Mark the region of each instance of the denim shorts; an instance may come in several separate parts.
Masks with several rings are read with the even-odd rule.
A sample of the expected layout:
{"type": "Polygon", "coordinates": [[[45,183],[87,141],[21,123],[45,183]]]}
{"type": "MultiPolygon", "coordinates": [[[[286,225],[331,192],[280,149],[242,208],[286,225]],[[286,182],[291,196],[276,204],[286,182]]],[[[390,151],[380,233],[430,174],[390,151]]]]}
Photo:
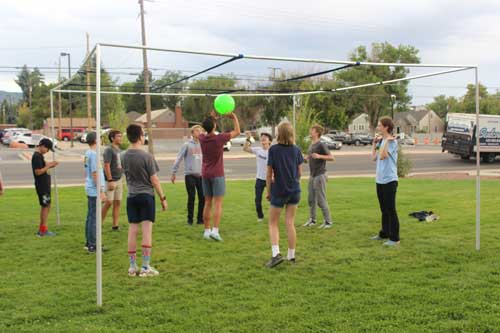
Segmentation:
{"type": "Polygon", "coordinates": [[[155,197],[149,194],[139,194],[132,197],[127,197],[127,212],[129,223],[140,223],[146,221],[155,222],[155,197]]]}
{"type": "Polygon", "coordinates": [[[300,192],[297,192],[287,196],[275,196],[271,194],[271,198],[270,202],[271,206],[275,207],[276,208],[282,208],[286,205],[298,205],[298,204],[300,200],[300,192]]]}
{"type": "Polygon", "coordinates": [[[203,193],[205,197],[211,197],[224,196],[225,194],[225,177],[221,176],[222,177],[207,178],[203,178],[202,181],[203,193]]]}

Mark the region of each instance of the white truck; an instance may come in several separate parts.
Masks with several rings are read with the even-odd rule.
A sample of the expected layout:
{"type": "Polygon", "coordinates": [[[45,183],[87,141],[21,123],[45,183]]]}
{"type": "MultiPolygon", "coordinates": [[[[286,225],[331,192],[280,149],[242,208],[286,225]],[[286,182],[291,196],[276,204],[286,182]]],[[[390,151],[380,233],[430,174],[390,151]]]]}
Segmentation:
{"type": "MultiPolygon", "coordinates": [[[[476,114],[448,113],[446,121],[446,127],[442,142],[442,150],[459,156],[463,159],[469,159],[476,156],[477,149],[476,144],[476,114]]],[[[481,114],[479,118],[480,146],[480,154],[482,162],[491,163],[495,161],[497,155],[500,155],[500,116],[496,115],[485,115],[481,114]]]]}

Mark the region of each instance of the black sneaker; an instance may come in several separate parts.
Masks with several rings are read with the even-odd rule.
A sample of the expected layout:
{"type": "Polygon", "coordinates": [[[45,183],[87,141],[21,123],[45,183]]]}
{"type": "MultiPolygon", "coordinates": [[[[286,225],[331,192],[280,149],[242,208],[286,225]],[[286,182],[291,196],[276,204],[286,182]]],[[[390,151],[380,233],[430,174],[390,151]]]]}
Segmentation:
{"type": "Polygon", "coordinates": [[[119,231],[120,229],[120,227],[118,226],[112,226],[112,231],[119,231]]]}
{"type": "Polygon", "coordinates": [[[96,251],[96,247],[91,245],[89,246],[88,247],[88,253],[95,253],[96,251]]]}
{"type": "Polygon", "coordinates": [[[266,265],[267,268],[272,268],[280,264],[284,261],[284,258],[280,255],[282,254],[277,254],[276,256],[271,258],[270,261],[267,262],[266,265]]]}
{"type": "Polygon", "coordinates": [[[198,220],[197,223],[199,225],[203,225],[204,224],[203,220],[198,220]]]}
{"type": "Polygon", "coordinates": [[[188,219],[187,223],[190,227],[191,226],[193,225],[193,221],[189,221],[188,219]]]}

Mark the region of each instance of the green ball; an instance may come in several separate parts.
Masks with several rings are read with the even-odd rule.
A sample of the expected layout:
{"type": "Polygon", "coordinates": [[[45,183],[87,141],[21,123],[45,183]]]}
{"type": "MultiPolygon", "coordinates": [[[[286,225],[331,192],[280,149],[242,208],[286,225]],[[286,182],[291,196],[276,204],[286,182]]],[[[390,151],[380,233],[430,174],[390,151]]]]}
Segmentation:
{"type": "Polygon", "coordinates": [[[215,109],[219,114],[224,115],[232,112],[235,108],[235,103],[234,98],[230,95],[226,94],[222,94],[218,96],[217,96],[214,102],[214,105],[215,109]]]}

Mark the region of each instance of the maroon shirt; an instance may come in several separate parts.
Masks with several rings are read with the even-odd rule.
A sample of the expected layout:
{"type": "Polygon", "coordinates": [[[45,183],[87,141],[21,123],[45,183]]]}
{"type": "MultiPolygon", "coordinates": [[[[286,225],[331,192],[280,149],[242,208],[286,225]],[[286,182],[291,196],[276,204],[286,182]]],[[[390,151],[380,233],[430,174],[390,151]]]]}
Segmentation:
{"type": "Polygon", "coordinates": [[[231,139],[231,133],[224,133],[216,135],[207,135],[201,134],[199,137],[202,153],[202,177],[207,178],[224,177],[223,152],[223,145],[231,139]]]}

